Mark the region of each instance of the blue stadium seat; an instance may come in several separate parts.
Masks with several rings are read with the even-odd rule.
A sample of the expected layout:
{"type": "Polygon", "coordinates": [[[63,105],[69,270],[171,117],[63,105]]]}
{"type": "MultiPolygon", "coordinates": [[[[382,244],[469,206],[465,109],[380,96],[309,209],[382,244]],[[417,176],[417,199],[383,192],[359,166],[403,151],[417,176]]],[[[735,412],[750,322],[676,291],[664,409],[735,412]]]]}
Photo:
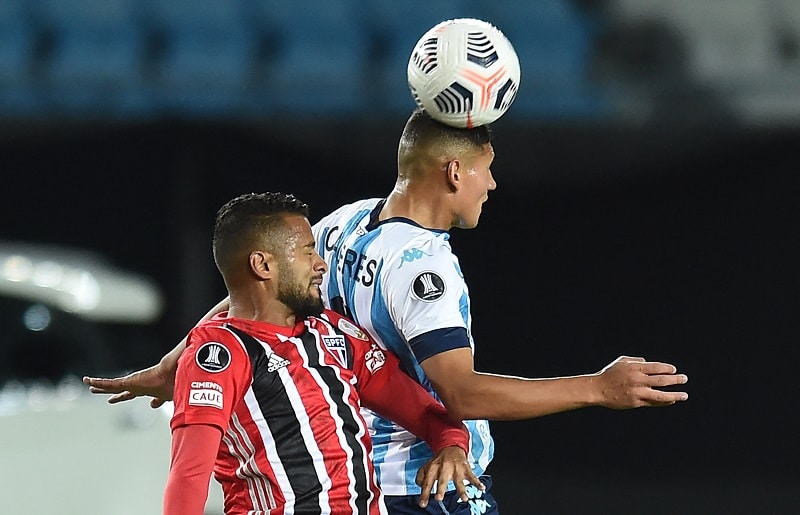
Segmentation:
{"type": "Polygon", "coordinates": [[[378,47],[367,77],[376,105],[386,107],[390,112],[409,113],[415,105],[407,84],[407,64],[415,44],[426,31],[441,21],[456,18],[479,17],[477,6],[484,2],[469,0],[406,0],[402,1],[386,0],[372,0],[364,5],[362,22],[369,28],[378,47]]]}
{"type": "Polygon", "coordinates": [[[15,116],[28,114],[30,109],[34,109],[36,101],[36,94],[32,80],[32,73],[35,62],[35,53],[37,37],[37,32],[28,19],[25,7],[25,0],[2,0],[0,4],[0,109],[6,116],[11,115],[15,116]]]}
{"type": "Polygon", "coordinates": [[[137,24],[137,0],[38,0],[27,4],[33,20],[51,40],[51,51],[43,60],[42,77],[55,107],[69,111],[110,114],[140,107],[143,59],[145,44],[144,36],[137,24]]]}
{"type": "Polygon", "coordinates": [[[513,106],[508,112],[508,117],[571,118],[605,116],[607,105],[601,93],[591,81],[589,71],[595,25],[571,0],[497,0],[483,4],[480,16],[494,24],[508,37],[518,54],[521,70],[521,84],[513,106]]]}
{"type": "Polygon", "coordinates": [[[0,3],[0,87],[8,85],[19,84],[26,80],[33,55],[35,42],[35,33],[26,16],[24,5],[24,0],[5,0],[0,3]]]}
{"type": "Polygon", "coordinates": [[[257,100],[268,104],[280,112],[307,115],[320,114],[325,115],[358,112],[366,107],[363,73],[369,58],[368,41],[362,26],[358,22],[358,11],[363,8],[358,0],[307,0],[302,2],[270,1],[257,3],[252,19],[263,38],[270,41],[269,50],[262,55],[262,79],[257,100]]]}
{"type": "Polygon", "coordinates": [[[250,87],[252,66],[257,49],[257,41],[248,27],[243,0],[211,0],[198,2],[194,0],[149,0],[146,4],[146,22],[154,42],[154,47],[150,90],[160,110],[181,115],[194,116],[217,115],[225,116],[235,114],[242,110],[244,96],[250,87]]]}

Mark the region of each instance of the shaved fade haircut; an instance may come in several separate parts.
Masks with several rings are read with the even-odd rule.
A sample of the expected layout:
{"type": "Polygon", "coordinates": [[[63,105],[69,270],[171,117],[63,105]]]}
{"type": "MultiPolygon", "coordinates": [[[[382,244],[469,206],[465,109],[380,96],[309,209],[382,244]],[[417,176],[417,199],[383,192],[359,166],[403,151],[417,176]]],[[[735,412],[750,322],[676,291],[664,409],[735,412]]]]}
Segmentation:
{"type": "Polygon", "coordinates": [[[489,125],[483,125],[472,128],[459,128],[447,125],[434,119],[424,109],[418,108],[412,114],[407,121],[401,136],[398,152],[398,161],[401,165],[414,159],[416,155],[438,151],[452,151],[456,152],[475,151],[481,151],[486,145],[491,143],[493,135],[489,125]]]}
{"type": "Polygon", "coordinates": [[[265,193],[247,193],[234,198],[223,205],[217,212],[214,229],[213,242],[213,255],[218,268],[223,274],[233,266],[237,265],[236,261],[242,257],[247,256],[255,248],[264,248],[272,252],[285,243],[286,239],[283,234],[285,214],[295,214],[309,218],[310,210],[307,204],[298,199],[294,195],[277,192],[267,192],[265,193]]]}

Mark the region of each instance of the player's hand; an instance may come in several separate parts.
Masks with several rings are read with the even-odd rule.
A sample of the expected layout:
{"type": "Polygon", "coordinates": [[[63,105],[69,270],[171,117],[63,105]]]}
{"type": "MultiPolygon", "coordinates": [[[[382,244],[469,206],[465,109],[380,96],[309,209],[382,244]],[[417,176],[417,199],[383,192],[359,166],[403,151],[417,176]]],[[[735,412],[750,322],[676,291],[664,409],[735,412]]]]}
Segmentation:
{"type": "Polygon", "coordinates": [[[474,485],[481,490],[485,490],[485,486],[473,472],[468,462],[464,450],[456,446],[449,446],[442,449],[420,468],[416,477],[416,482],[422,489],[418,505],[423,508],[427,506],[432,490],[436,489],[434,498],[438,501],[442,501],[447,489],[448,482],[453,481],[459,496],[461,500],[466,502],[469,498],[466,490],[465,481],[474,485]]]}
{"type": "Polygon", "coordinates": [[[601,398],[600,405],[614,409],[625,409],[643,407],[649,407],[668,406],[680,401],[688,400],[688,393],[681,391],[665,391],[658,388],[684,384],[689,380],[685,374],[678,374],[675,366],[669,363],[657,362],[649,362],[641,357],[620,356],[596,374],[597,382],[601,398]]]}
{"type": "Polygon", "coordinates": [[[174,385],[175,372],[162,362],[142,370],[136,371],[121,377],[113,378],[103,378],[83,377],[83,383],[88,386],[91,393],[98,394],[112,394],[108,399],[108,403],[113,404],[133,399],[140,396],[147,396],[152,397],[149,405],[153,408],[158,408],[166,402],[172,400],[174,385]]]}

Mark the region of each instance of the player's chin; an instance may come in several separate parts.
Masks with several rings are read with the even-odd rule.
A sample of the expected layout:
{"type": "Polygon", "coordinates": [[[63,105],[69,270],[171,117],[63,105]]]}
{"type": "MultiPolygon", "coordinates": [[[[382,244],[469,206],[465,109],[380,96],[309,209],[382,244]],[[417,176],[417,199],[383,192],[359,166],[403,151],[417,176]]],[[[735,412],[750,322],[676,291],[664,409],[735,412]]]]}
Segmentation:
{"type": "Polygon", "coordinates": [[[321,285],[315,284],[311,286],[310,290],[310,294],[321,303],[323,302],[323,297],[321,285]]]}
{"type": "Polygon", "coordinates": [[[466,229],[471,229],[477,227],[482,213],[482,206],[478,206],[477,210],[470,216],[466,217],[464,221],[465,226],[463,227],[466,229]]]}
{"type": "Polygon", "coordinates": [[[462,218],[456,226],[460,229],[472,229],[478,226],[478,217],[473,218],[475,219],[470,219],[462,218]]]}

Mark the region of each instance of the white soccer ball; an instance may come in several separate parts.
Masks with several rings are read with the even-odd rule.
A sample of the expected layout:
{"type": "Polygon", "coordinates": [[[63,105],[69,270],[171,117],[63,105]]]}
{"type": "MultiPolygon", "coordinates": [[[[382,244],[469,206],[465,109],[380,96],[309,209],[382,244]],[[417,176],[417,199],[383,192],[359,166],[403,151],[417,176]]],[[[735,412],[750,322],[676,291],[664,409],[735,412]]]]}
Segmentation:
{"type": "Polygon", "coordinates": [[[520,68],[517,54],[507,37],[497,28],[488,22],[471,18],[459,18],[441,22],[430,29],[417,42],[409,60],[407,70],[408,85],[417,104],[436,120],[455,127],[469,128],[492,123],[506,112],[516,96],[520,81],[520,68]]]}

